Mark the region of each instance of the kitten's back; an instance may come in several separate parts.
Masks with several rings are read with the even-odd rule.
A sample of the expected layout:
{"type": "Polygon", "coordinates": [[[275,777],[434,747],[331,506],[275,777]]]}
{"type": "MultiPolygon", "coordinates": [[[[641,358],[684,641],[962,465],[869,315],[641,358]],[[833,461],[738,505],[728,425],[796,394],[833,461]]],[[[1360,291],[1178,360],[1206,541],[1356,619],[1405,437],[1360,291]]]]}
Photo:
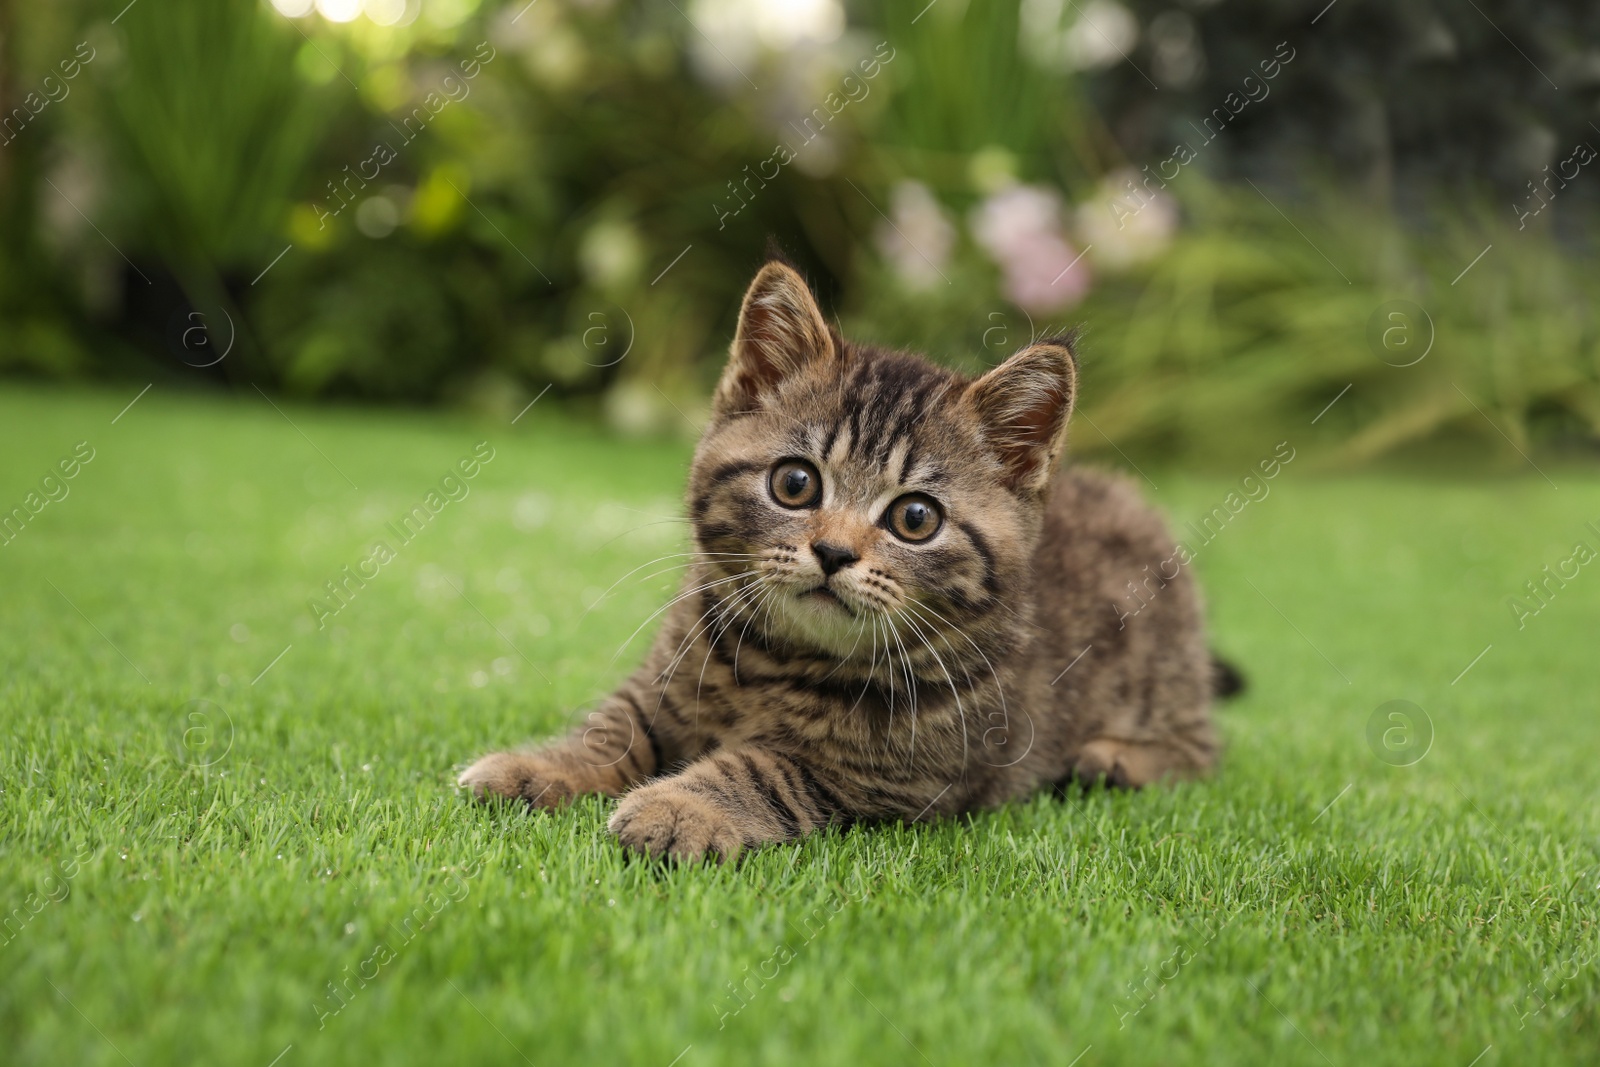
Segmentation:
{"type": "Polygon", "coordinates": [[[1070,751],[1095,738],[1114,738],[1143,743],[1171,739],[1200,770],[1213,763],[1216,748],[1209,721],[1212,666],[1204,634],[1199,591],[1161,515],[1126,477],[1085,467],[1069,466],[1053,482],[1034,562],[1036,598],[1034,638],[1025,675],[1032,707],[1055,711],[1061,743],[1070,751]]]}

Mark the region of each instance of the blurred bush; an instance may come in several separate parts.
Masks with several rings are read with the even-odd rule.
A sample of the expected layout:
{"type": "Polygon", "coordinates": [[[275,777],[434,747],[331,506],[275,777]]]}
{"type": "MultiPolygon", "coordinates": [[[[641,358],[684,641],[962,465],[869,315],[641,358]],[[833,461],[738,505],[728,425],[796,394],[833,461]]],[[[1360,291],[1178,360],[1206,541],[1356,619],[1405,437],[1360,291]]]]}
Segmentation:
{"type": "MultiPolygon", "coordinates": [[[[1231,180],[1284,178],[1315,169],[1360,199],[1379,201],[1406,215],[1422,215],[1437,198],[1492,197],[1497,212],[1514,221],[1511,205],[1578,141],[1594,141],[1600,94],[1600,7],[1585,0],[1475,0],[1469,3],[1267,0],[1233,0],[1227,4],[1125,0],[1143,30],[1127,50],[1132,62],[1107,68],[1097,79],[1099,106],[1122,151],[1141,161],[1159,157],[1217,105],[1284,42],[1296,52],[1290,76],[1271,83],[1271,104],[1244,108],[1213,150],[1212,176],[1231,180]],[[1154,93],[1133,64],[1161,86],[1154,93]]],[[[1576,183],[1563,199],[1600,204],[1600,183],[1576,183]]],[[[1568,205],[1567,222],[1574,230],[1580,217],[1568,205]]]]}
{"type": "Polygon", "coordinates": [[[719,367],[738,299],[770,233],[800,262],[849,331],[976,369],[1048,330],[1085,323],[1082,450],[1221,459],[1318,425],[1337,431],[1347,463],[1406,449],[1429,455],[1477,441],[1505,452],[1600,440],[1591,163],[1576,161],[1600,86],[1595,13],[1576,4],[1485,3],[1473,11],[1346,0],[1319,14],[1272,0],[1221,5],[1059,0],[859,0],[537,0],[167,0],[163,4],[73,1],[24,9],[0,4],[0,336],[0,373],[58,376],[136,375],[358,400],[461,403],[510,415],[545,387],[630,432],[691,431],[719,367]],[[1387,343],[1396,337],[1429,353],[1409,366],[1387,343]]]}

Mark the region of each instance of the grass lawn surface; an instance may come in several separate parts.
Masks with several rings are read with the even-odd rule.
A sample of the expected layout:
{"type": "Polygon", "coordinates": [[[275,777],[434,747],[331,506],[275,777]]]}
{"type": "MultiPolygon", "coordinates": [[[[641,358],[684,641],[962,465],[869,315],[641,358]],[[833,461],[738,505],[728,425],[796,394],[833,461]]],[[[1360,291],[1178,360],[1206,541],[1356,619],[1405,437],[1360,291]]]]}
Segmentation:
{"type": "MultiPolygon", "coordinates": [[[[554,815],[476,808],[453,790],[454,771],[478,753],[559,731],[633,665],[675,577],[648,562],[683,548],[680,495],[688,446],[618,442],[542,403],[513,426],[432,415],[335,410],[181,397],[168,390],[67,393],[11,387],[0,395],[0,510],[56,495],[0,548],[0,910],[0,1056],[7,1064],[640,1064],[1177,1064],[1200,1063],[1517,1065],[1600,1061],[1600,565],[1566,564],[1579,541],[1600,552],[1600,474],[1545,466],[1553,485],[1525,466],[1474,482],[1393,476],[1329,479],[1311,469],[1333,443],[1309,427],[1290,464],[1197,555],[1217,646],[1247,671],[1250,692],[1219,712],[1228,752],[1214,780],[1139,793],[1050,798],[935,826],[852,829],[757,852],[737,867],[661,868],[624,859],[598,799],[554,815]],[[1576,574],[1520,620],[1507,603],[1547,566],[1576,574]],[[433,492],[443,504],[407,543],[390,528],[433,492]],[[340,602],[327,593],[346,567],[370,575],[340,602]],[[444,481],[475,450],[493,453],[470,480],[444,481]]],[[[1246,470],[1203,477],[1146,468],[1179,526],[1221,503],[1246,470]]]]}

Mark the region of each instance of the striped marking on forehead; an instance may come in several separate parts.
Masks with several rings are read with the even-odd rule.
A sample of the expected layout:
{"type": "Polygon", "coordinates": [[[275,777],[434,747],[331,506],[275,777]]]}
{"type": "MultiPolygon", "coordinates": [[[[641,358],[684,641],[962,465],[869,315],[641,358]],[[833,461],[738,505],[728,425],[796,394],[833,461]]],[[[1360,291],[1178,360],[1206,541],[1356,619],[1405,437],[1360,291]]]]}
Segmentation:
{"type": "Polygon", "coordinates": [[[817,453],[824,462],[833,465],[839,465],[845,462],[851,454],[851,447],[855,436],[853,430],[842,421],[835,421],[824,433],[817,453]]]}
{"type": "Polygon", "coordinates": [[[959,420],[959,414],[942,410],[967,381],[960,375],[911,356],[877,350],[856,353],[843,370],[788,413],[778,409],[772,413],[787,418],[787,446],[794,454],[806,456],[837,470],[866,468],[902,485],[912,480],[937,481],[946,476],[945,466],[929,456],[925,439],[927,427],[940,434],[940,427],[959,420]]]}
{"type": "Polygon", "coordinates": [[[890,363],[868,363],[852,380],[843,400],[850,408],[847,422],[852,432],[852,455],[859,461],[890,471],[903,482],[910,475],[918,450],[916,437],[927,421],[942,417],[938,409],[953,386],[949,377],[910,360],[890,363]]]}

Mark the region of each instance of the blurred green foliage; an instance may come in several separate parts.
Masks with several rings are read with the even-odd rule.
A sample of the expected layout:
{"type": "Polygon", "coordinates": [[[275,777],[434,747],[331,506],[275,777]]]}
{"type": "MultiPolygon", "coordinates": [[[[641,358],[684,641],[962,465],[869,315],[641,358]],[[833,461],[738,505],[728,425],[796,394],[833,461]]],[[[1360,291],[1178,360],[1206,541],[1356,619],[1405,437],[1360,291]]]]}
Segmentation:
{"type": "MultiPolygon", "coordinates": [[[[1467,17],[1347,0],[1324,19],[1269,0],[1213,7],[1143,2],[808,0],[538,0],[367,0],[367,14],[337,23],[302,0],[70,1],[28,9],[0,1],[0,164],[0,374],[149,376],[334,398],[465,404],[511,414],[544,388],[632,433],[692,432],[718,367],[741,291],[772,234],[804,268],[849,332],[977,369],[1049,329],[1085,324],[1082,449],[1215,458],[1243,454],[1323,418],[1343,436],[1342,460],[1361,463],[1400,449],[1450,453],[1470,439],[1505,453],[1600,440],[1599,272],[1580,232],[1596,176],[1546,180],[1583,134],[1573,102],[1594,99],[1582,29],[1593,19],[1560,2],[1539,6],[1532,58],[1504,48],[1467,17]],[[1295,56],[1214,143],[1187,134],[1288,40],[1295,56]],[[1465,106],[1492,82],[1523,103],[1466,132],[1465,106]],[[1372,336],[1432,342],[1425,359],[1405,367],[1372,336]],[[1539,117],[1542,61],[1574,91],[1539,117]],[[1463,129],[1452,168],[1412,164],[1463,129]],[[1400,334],[1370,327],[1396,299],[1412,302],[1400,334]],[[1497,170],[1485,163],[1488,132],[1517,149],[1497,170]],[[1387,126],[1360,103],[1398,86],[1387,126]],[[1171,172],[1172,140],[1190,139],[1198,157],[1171,172]],[[1441,76],[1462,63],[1491,73],[1481,85],[1441,76]],[[94,55],[66,85],[60,67],[81,46],[94,55]],[[1361,47],[1382,38],[1384,65],[1361,68],[1361,47]]],[[[340,19],[361,5],[323,2],[340,19]]],[[[1482,21],[1510,16],[1486,3],[1482,21]]]]}

